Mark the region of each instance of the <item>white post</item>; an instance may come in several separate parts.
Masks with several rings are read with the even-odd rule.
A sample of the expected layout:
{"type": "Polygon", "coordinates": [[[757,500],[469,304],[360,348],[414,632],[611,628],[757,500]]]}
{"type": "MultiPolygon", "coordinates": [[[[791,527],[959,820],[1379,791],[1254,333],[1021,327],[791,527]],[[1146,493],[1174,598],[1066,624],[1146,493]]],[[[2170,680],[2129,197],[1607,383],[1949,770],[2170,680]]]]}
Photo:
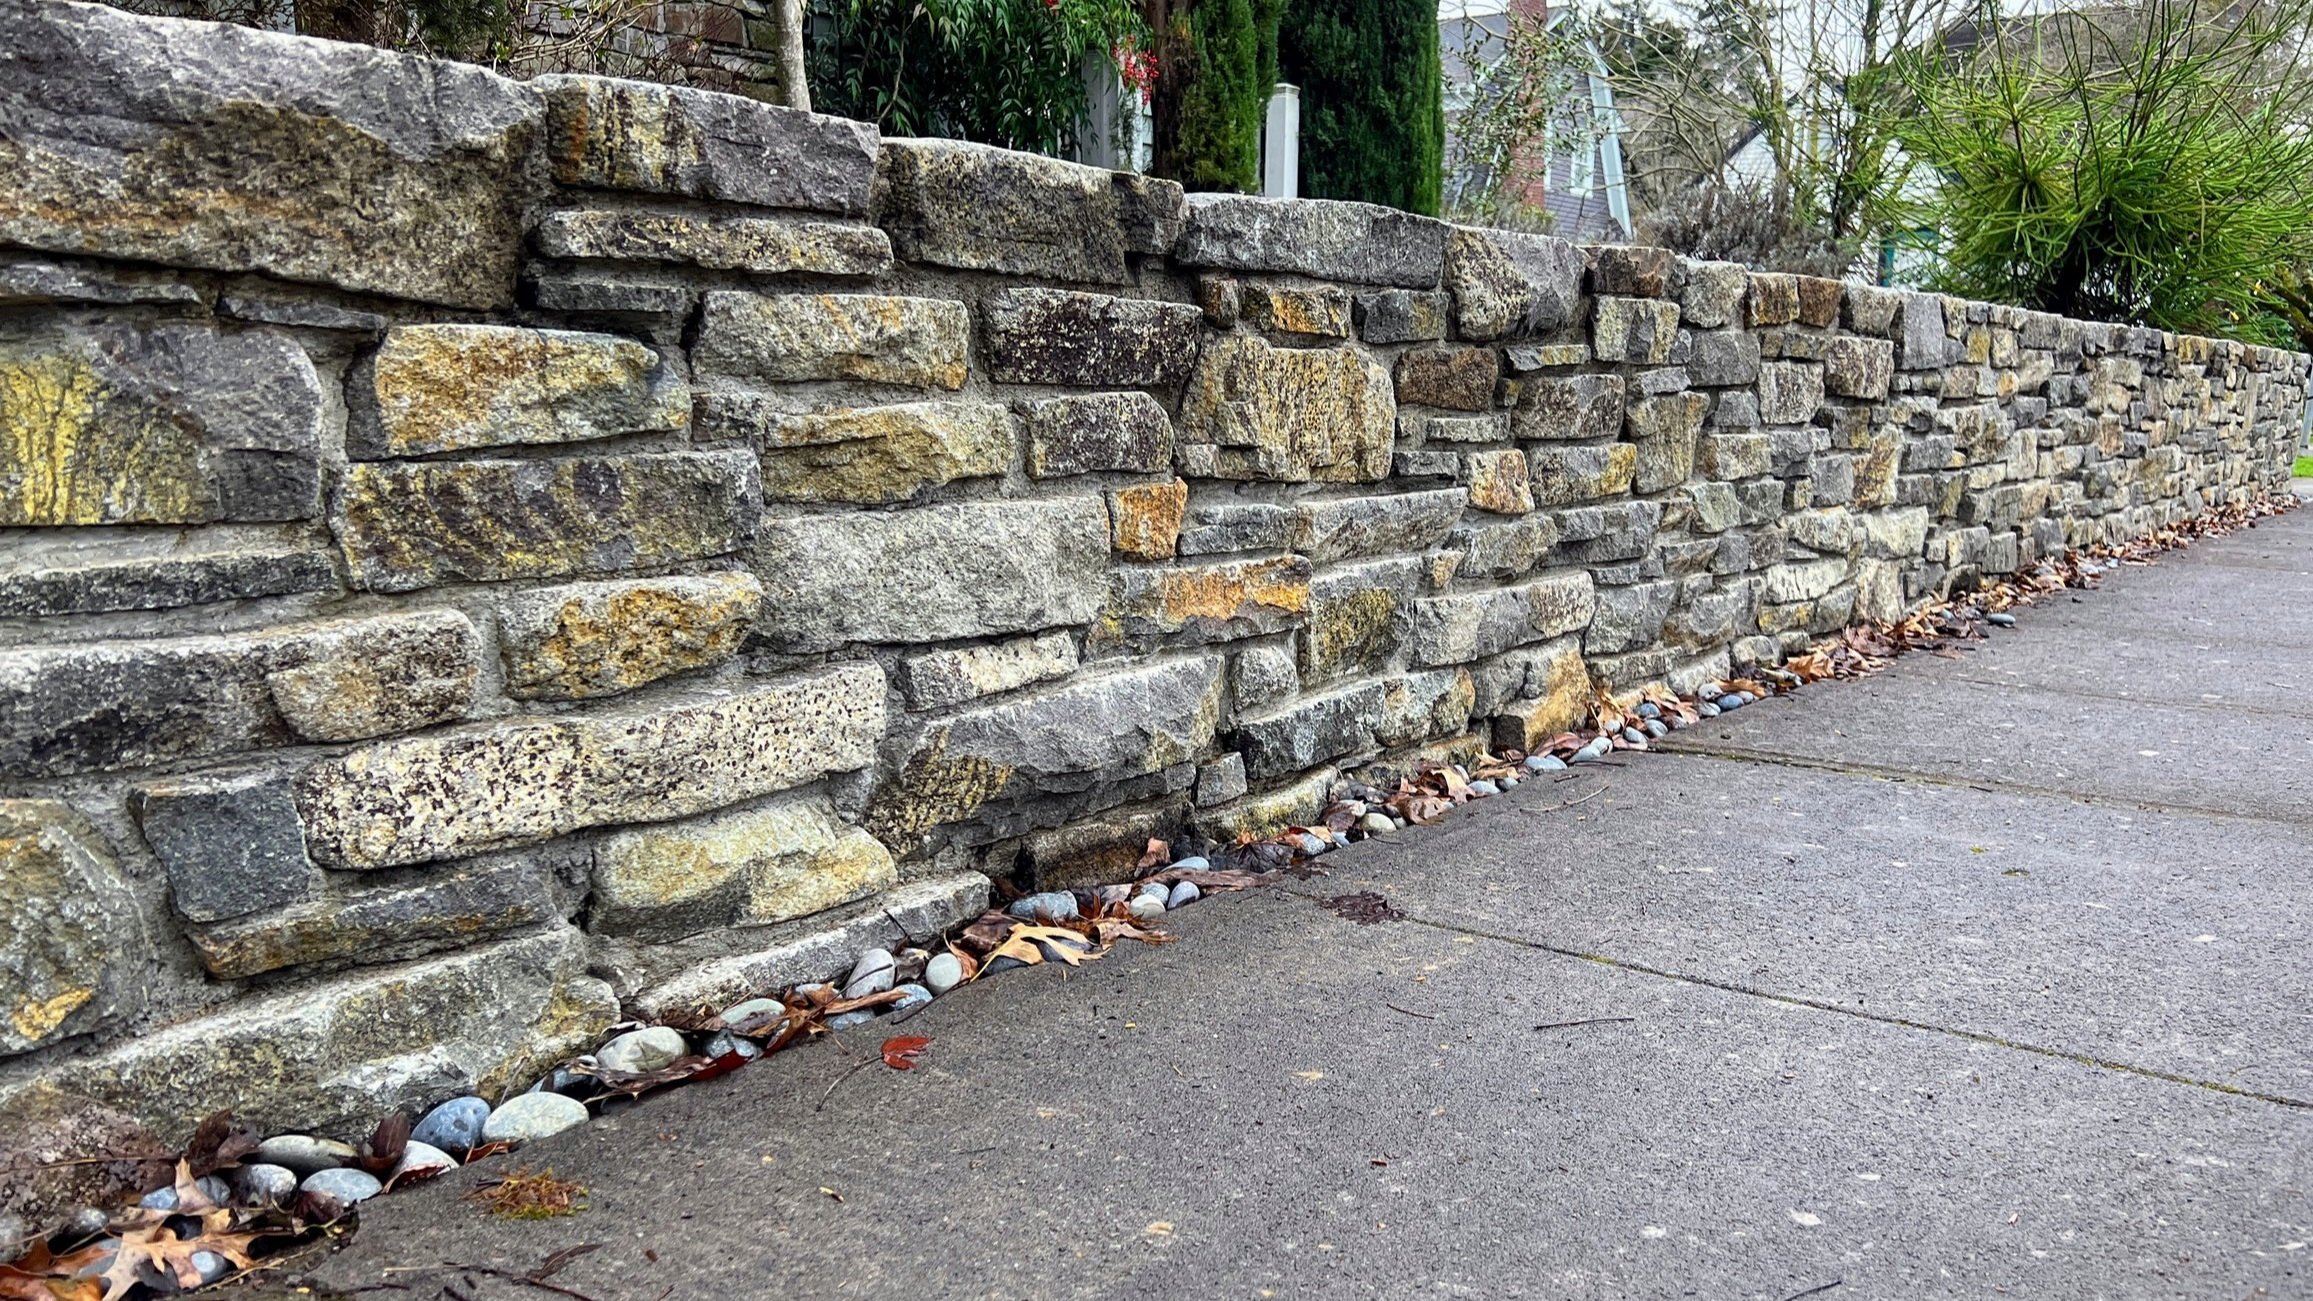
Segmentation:
{"type": "Polygon", "coordinates": [[[1299,99],[1297,86],[1279,82],[1268,102],[1262,138],[1261,161],[1261,194],[1266,197],[1298,198],[1299,99]]]}

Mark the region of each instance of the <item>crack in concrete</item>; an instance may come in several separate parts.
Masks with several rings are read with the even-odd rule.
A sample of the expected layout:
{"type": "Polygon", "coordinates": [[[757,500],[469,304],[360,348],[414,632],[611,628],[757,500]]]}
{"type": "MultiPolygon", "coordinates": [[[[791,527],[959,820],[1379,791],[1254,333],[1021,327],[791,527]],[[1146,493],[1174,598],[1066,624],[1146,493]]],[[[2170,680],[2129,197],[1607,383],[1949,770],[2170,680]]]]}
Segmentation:
{"type": "Polygon", "coordinates": [[[1447,932],[1500,942],[1628,972],[1912,1030],[1936,1034],[2172,1084],[2179,1084],[2299,1110],[2313,1110],[2313,1100],[2289,1097],[2081,1052],[2020,1041],[1985,1032],[1862,1010],[1799,995],[1774,992],[1714,978],[1663,969],[1648,964],[1570,949],[1529,938],[1406,913],[1401,920],[1447,932]]]}

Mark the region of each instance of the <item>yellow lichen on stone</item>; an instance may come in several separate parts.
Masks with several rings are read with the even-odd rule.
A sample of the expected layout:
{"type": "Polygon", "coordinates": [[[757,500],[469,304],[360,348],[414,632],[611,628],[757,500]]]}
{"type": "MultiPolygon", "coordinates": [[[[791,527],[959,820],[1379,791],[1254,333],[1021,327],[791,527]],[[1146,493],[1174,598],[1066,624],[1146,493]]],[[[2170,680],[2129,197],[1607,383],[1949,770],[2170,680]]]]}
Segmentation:
{"type": "Polygon", "coordinates": [[[176,422],[109,404],[107,388],[86,361],[56,351],[0,358],[0,526],[56,526],[199,521],[202,478],[198,438],[176,422]]]}
{"type": "Polygon", "coordinates": [[[687,383],[661,372],[660,356],[648,345],[613,336],[483,325],[407,326],[391,331],[371,364],[370,383],[377,409],[377,443],[368,452],[396,456],[504,445],[564,442],[634,432],[657,432],[683,428],[690,416],[691,398],[687,383]]]}
{"type": "Polygon", "coordinates": [[[1116,552],[1135,559],[1151,560],[1171,559],[1176,553],[1178,536],[1186,509],[1189,488],[1185,481],[1175,480],[1168,483],[1132,486],[1109,493],[1113,528],[1113,542],[1116,552]]]}
{"type": "Polygon", "coordinates": [[[624,692],[671,675],[722,662],[736,652],[761,604],[761,584],[748,574],[723,574],[586,585],[540,593],[535,601],[518,600],[508,611],[506,645],[509,695],[536,698],[585,699],[624,692]]]}
{"type": "Polygon", "coordinates": [[[10,1015],[10,1025],[24,1040],[39,1041],[52,1033],[72,1014],[94,997],[95,990],[86,987],[65,990],[47,999],[24,997],[10,1015]]]}
{"type": "Polygon", "coordinates": [[[1471,453],[1465,458],[1470,488],[1469,504],[1476,509],[1503,514],[1526,514],[1535,506],[1527,460],[1523,452],[1515,449],[1471,453]]]}
{"type": "Polygon", "coordinates": [[[886,407],[852,408],[784,419],[766,436],[760,464],[766,500],[814,503],[889,504],[907,500],[922,490],[966,478],[999,475],[1010,467],[1015,442],[1010,414],[1001,404],[959,403],[914,403],[886,407]]]}

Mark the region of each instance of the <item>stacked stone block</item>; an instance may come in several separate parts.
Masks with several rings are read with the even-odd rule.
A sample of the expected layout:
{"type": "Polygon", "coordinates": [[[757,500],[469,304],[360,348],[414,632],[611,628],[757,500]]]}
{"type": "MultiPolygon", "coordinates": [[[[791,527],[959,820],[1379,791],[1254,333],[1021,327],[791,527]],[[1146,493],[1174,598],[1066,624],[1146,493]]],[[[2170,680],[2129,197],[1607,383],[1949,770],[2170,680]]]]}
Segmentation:
{"type": "Polygon", "coordinates": [[[50,1079],[178,1128],[222,1104],[270,1128],[364,1128],[383,1105],[514,1086],[618,1020],[830,976],[867,944],[927,939],[982,907],[992,878],[1042,888],[1124,878],[1150,837],[1263,835],[1311,814],[1338,773],[1367,763],[1539,745],[1583,722],[1596,692],[1661,682],[1684,691],[2066,549],[2136,535],[2280,483],[2306,403],[2304,356],[1430,220],[1361,205],[1183,194],[1170,184],[952,141],[881,140],[871,127],[704,92],[564,76],[525,84],[393,54],[43,0],[0,0],[0,971],[0,1093],[50,1079]],[[248,166],[245,140],[299,166],[248,166]]]}

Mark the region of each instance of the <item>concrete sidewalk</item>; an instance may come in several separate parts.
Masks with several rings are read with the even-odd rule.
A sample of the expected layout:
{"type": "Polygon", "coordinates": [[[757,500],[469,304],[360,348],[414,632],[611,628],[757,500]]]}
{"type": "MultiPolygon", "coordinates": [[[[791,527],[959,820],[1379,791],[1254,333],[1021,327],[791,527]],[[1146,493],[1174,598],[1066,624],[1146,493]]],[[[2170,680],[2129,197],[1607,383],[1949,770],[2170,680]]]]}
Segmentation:
{"type": "Polygon", "coordinates": [[[849,1072],[880,1036],[804,1049],[725,1079],[673,1092],[523,1153],[592,1189],[586,1214],[548,1222],[500,1223],[457,1201],[480,1171],[371,1205],[358,1236],[310,1280],[330,1290],[394,1284],[386,1296],[539,1299],[546,1292],[449,1267],[451,1261],[523,1271],[570,1245],[602,1243],[551,1280],[602,1301],[744,1297],[1950,1297],[2276,1298],[2313,1296],[2313,510],[2112,576],[2101,591],[2057,598],[1957,661],[1919,655],[1862,684],[1823,684],[1680,733],[1676,750],[1531,783],[1430,829],[1329,856],[1325,876],[1201,904],[1170,919],[1180,944],[1129,946],[1081,969],[1016,972],[944,998],[907,1028],[935,1039],[923,1070],[849,1072]],[[1410,920],[1356,926],[1313,899],[1377,890],[1410,920]]]}

